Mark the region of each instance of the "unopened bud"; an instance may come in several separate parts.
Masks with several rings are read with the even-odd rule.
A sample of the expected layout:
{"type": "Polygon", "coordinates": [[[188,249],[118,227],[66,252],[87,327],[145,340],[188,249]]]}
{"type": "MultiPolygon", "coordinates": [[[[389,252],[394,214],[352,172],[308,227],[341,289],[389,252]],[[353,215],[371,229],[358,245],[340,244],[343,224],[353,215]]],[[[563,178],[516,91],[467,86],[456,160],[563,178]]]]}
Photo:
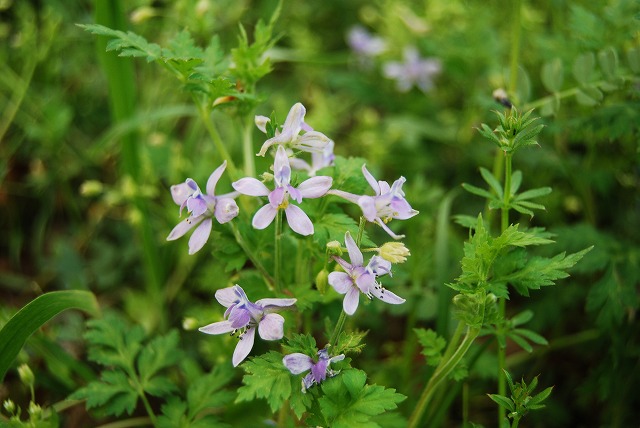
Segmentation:
{"type": "Polygon", "coordinates": [[[379,253],[382,258],[392,263],[403,263],[407,261],[407,257],[411,255],[409,249],[401,242],[387,242],[381,246],[379,250],[379,253]]]}
{"type": "Polygon", "coordinates": [[[327,289],[328,283],[328,279],[329,273],[327,269],[323,268],[316,276],[315,283],[316,281],[316,286],[319,292],[323,295],[325,294],[327,289]]]}
{"type": "Polygon", "coordinates": [[[6,411],[8,413],[12,415],[13,415],[16,409],[15,403],[12,400],[8,399],[3,402],[3,407],[6,411]]]}
{"type": "Polygon", "coordinates": [[[18,373],[21,381],[27,386],[33,386],[35,379],[34,375],[32,371],[27,364],[23,364],[18,367],[18,373]]]}
{"type": "Polygon", "coordinates": [[[103,192],[104,187],[102,183],[96,180],[88,180],[83,182],[80,188],[80,193],[82,196],[89,197],[97,196],[103,192]]]}
{"type": "Polygon", "coordinates": [[[207,11],[209,11],[211,5],[210,4],[209,0],[199,0],[196,6],[196,13],[198,17],[202,17],[207,11]]]}
{"type": "Polygon", "coordinates": [[[185,317],[182,322],[182,326],[184,330],[189,331],[194,330],[199,327],[199,323],[198,323],[197,319],[196,319],[192,317],[185,317]]]}
{"type": "Polygon", "coordinates": [[[340,242],[336,241],[331,241],[326,244],[327,251],[329,255],[334,255],[341,256],[343,252],[342,249],[340,242]]]}
{"type": "Polygon", "coordinates": [[[34,420],[39,419],[42,412],[42,410],[41,406],[31,401],[29,404],[28,411],[31,420],[34,420]]]}
{"type": "Polygon", "coordinates": [[[143,6],[136,9],[131,13],[130,18],[131,22],[135,24],[139,24],[155,16],[156,16],[156,11],[151,7],[147,6],[143,6]]]}

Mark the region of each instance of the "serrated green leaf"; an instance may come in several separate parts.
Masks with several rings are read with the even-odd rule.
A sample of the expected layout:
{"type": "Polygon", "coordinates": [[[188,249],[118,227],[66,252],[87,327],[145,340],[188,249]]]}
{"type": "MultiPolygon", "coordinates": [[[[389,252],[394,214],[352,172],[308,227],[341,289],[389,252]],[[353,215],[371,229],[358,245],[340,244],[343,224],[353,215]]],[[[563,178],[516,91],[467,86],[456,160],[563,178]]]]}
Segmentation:
{"type": "Polygon", "coordinates": [[[414,332],[416,333],[419,342],[423,348],[422,353],[425,357],[427,365],[436,366],[440,361],[443,351],[446,346],[446,340],[438,335],[436,332],[430,329],[428,330],[420,328],[414,328],[414,332]]]}
{"type": "Polygon", "coordinates": [[[162,56],[165,61],[173,60],[178,61],[187,61],[196,59],[198,64],[203,62],[204,53],[201,47],[195,45],[195,42],[190,33],[185,29],[180,32],[169,41],[167,48],[162,49],[162,56]]]}
{"type": "Polygon", "coordinates": [[[150,43],[143,37],[130,31],[126,33],[118,30],[114,30],[104,26],[96,24],[85,24],[87,25],[77,24],[82,28],[94,34],[114,38],[107,45],[107,51],[120,51],[120,56],[125,56],[142,57],[146,58],[147,62],[151,62],[160,59],[162,52],[160,46],[154,43],[150,43]]]}
{"type": "Polygon", "coordinates": [[[541,79],[543,84],[548,91],[554,93],[559,92],[562,88],[564,77],[564,67],[562,62],[559,58],[555,58],[555,59],[551,61],[544,64],[541,70],[541,79]]]}
{"type": "Polygon", "coordinates": [[[107,314],[104,318],[100,319],[90,320],[87,324],[89,330],[85,333],[84,337],[90,345],[88,353],[88,358],[105,366],[115,366],[127,370],[134,367],[134,362],[142,345],[142,342],[145,337],[144,329],[138,325],[131,328],[120,318],[112,314],[107,314]]]}
{"type": "Polygon", "coordinates": [[[119,416],[123,413],[132,414],[135,409],[138,398],[137,393],[130,383],[128,378],[121,370],[102,371],[101,380],[92,382],[86,386],[78,390],[70,396],[70,399],[77,400],[81,400],[85,399],[87,408],[103,407],[108,414],[119,416]]]}
{"type": "Polygon", "coordinates": [[[454,221],[463,227],[473,230],[475,229],[477,221],[476,217],[471,216],[467,215],[454,215],[453,217],[454,221]]]}
{"type": "Polygon", "coordinates": [[[491,400],[492,400],[502,407],[512,412],[515,411],[515,406],[512,400],[504,396],[503,396],[496,394],[487,394],[491,400]]]}
{"type": "Polygon", "coordinates": [[[372,417],[396,408],[398,403],[407,398],[403,395],[396,393],[394,389],[389,389],[376,385],[365,385],[366,374],[359,370],[350,369],[344,371],[338,376],[327,381],[322,384],[323,395],[318,401],[323,416],[330,426],[335,428],[348,427],[374,427],[378,425],[371,420],[372,417]],[[347,384],[342,382],[346,379],[347,384]]]}
{"type": "Polygon", "coordinates": [[[362,351],[366,344],[363,341],[364,337],[368,334],[368,331],[359,331],[350,331],[349,332],[343,331],[340,335],[336,344],[335,349],[331,350],[331,355],[348,354],[358,354],[362,351]]]}
{"type": "Polygon", "coordinates": [[[221,389],[230,382],[233,377],[233,372],[227,368],[220,366],[216,366],[213,371],[197,379],[191,384],[187,393],[188,413],[189,418],[193,420],[203,411],[224,406],[233,400],[234,392],[221,389]]]}
{"type": "Polygon", "coordinates": [[[101,313],[96,299],[92,292],[76,290],[48,292],[33,300],[17,312],[0,331],[0,382],[4,379],[6,373],[13,361],[22,348],[26,341],[35,331],[60,312],[70,309],[78,309],[94,315],[101,313]]]}
{"type": "Polygon", "coordinates": [[[483,178],[489,185],[494,191],[499,198],[503,198],[503,191],[502,186],[500,183],[490,171],[485,168],[480,168],[480,172],[483,178]]]}
{"type": "Polygon", "coordinates": [[[284,354],[297,353],[302,353],[314,358],[316,357],[318,351],[316,341],[311,335],[307,334],[295,334],[286,342],[288,343],[282,345],[284,354]]]}
{"type": "Polygon", "coordinates": [[[290,396],[292,391],[291,384],[291,374],[282,361],[283,355],[274,351],[271,351],[266,354],[251,359],[243,364],[242,367],[247,374],[243,378],[243,385],[238,390],[238,395],[235,402],[250,401],[256,398],[266,398],[272,412],[278,410],[290,396]]]}
{"type": "Polygon", "coordinates": [[[147,382],[161,370],[176,364],[182,359],[182,353],[178,347],[179,336],[177,330],[172,330],[166,335],[157,337],[152,340],[143,348],[137,361],[137,366],[143,388],[146,390],[147,382]]]}
{"type": "Polygon", "coordinates": [[[595,65],[595,55],[591,52],[589,52],[578,56],[574,61],[572,70],[575,78],[581,85],[587,85],[591,80],[594,71],[595,65]]]}

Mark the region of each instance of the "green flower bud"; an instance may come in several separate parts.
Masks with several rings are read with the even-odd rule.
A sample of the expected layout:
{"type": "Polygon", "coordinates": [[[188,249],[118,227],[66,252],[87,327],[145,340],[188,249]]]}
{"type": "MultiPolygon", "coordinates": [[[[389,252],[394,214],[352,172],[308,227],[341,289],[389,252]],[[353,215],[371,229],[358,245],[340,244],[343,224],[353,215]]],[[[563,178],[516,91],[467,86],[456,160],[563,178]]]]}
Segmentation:
{"type": "Polygon", "coordinates": [[[15,404],[12,400],[8,399],[3,402],[3,406],[4,408],[7,412],[8,413],[12,415],[15,413],[16,408],[15,404]]]}
{"type": "Polygon", "coordinates": [[[323,295],[325,294],[328,286],[328,277],[329,273],[327,269],[323,268],[316,276],[315,283],[316,281],[316,286],[319,292],[323,295]]]}
{"type": "Polygon", "coordinates": [[[326,244],[327,251],[330,256],[332,255],[341,256],[343,252],[342,249],[340,242],[336,241],[331,241],[326,244]]]}
{"type": "Polygon", "coordinates": [[[23,364],[18,367],[18,373],[21,380],[26,386],[33,386],[34,382],[35,382],[35,378],[33,373],[27,364],[23,364]]]}

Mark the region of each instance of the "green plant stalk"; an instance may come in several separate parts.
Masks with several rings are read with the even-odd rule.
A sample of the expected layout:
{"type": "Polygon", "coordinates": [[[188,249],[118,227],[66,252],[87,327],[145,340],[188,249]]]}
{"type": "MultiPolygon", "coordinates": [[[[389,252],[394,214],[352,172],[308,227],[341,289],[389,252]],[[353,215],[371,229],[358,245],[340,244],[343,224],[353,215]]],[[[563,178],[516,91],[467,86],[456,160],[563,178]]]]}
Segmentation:
{"type": "MultiPolygon", "coordinates": [[[[518,66],[520,49],[521,27],[521,0],[513,0],[512,3],[513,8],[511,22],[512,26],[510,39],[511,43],[510,56],[510,74],[509,89],[508,93],[513,97],[515,94],[517,89],[518,71],[518,66]]],[[[516,99],[516,102],[521,101],[516,99]]]]}
{"type": "Polygon", "coordinates": [[[281,287],[281,274],[282,232],[283,215],[281,209],[278,208],[275,221],[275,235],[274,268],[274,285],[276,293],[280,293],[281,287]]]}
{"type": "Polygon", "coordinates": [[[256,175],[255,164],[255,155],[253,146],[252,141],[253,121],[250,115],[244,120],[242,136],[243,146],[243,153],[244,169],[245,175],[249,177],[253,177],[256,175]]]}
{"type": "Polygon", "coordinates": [[[239,178],[237,169],[218,132],[214,126],[211,119],[211,110],[206,106],[194,95],[193,100],[198,110],[201,119],[219,154],[222,159],[227,161],[227,169],[230,175],[235,179],[239,178]]]}
{"type": "MultiPolygon", "coordinates": [[[[498,303],[498,307],[500,323],[497,334],[502,336],[502,340],[498,342],[498,395],[506,396],[506,379],[504,373],[506,366],[506,347],[499,343],[505,343],[505,330],[504,326],[506,311],[506,298],[500,297],[498,303]]],[[[501,231],[504,232],[509,226],[509,210],[511,194],[512,158],[512,153],[505,153],[505,165],[503,206],[501,210],[501,231]]],[[[499,427],[506,416],[506,411],[502,406],[498,406],[498,411],[499,427]]]]}
{"type": "MultiPolygon", "coordinates": [[[[437,387],[452,371],[464,356],[473,342],[480,332],[480,327],[468,327],[466,335],[456,350],[452,354],[450,358],[443,357],[440,363],[429,380],[408,422],[408,427],[413,428],[417,427],[429,401],[433,395],[437,387]]],[[[451,341],[444,355],[451,354],[450,348],[454,348],[451,341]]],[[[460,322],[460,323],[464,329],[464,323],[460,322]]]]}
{"type": "Polygon", "coordinates": [[[255,255],[251,249],[247,244],[241,234],[235,222],[229,222],[236,241],[240,246],[247,256],[251,261],[254,266],[262,275],[266,282],[269,289],[273,291],[275,282],[274,278],[270,275],[266,269],[255,255]]]}
{"type": "Polygon", "coordinates": [[[136,418],[132,418],[114,422],[99,426],[98,428],[124,428],[144,426],[148,426],[150,422],[150,418],[146,417],[138,417],[136,418]]]}
{"type": "MultiPolygon", "coordinates": [[[[99,58],[108,81],[110,102],[113,119],[118,123],[134,117],[136,103],[135,76],[131,60],[117,57],[111,52],[106,52],[106,45],[107,41],[105,37],[98,37],[97,45],[99,58]]],[[[153,298],[160,300],[163,295],[161,286],[163,274],[158,247],[149,221],[141,221],[136,224],[137,232],[142,241],[144,268],[146,280],[147,294],[153,298]]],[[[136,184],[140,184],[141,174],[141,164],[138,141],[134,133],[128,133],[122,137],[122,150],[121,157],[123,173],[130,176],[136,184]]],[[[96,23],[115,29],[125,30],[126,25],[121,0],[95,0],[95,17],[96,23]]],[[[149,218],[149,212],[145,199],[139,196],[134,196],[133,204],[143,219],[149,218]]],[[[162,322],[163,318],[158,312],[158,319],[162,322]]],[[[158,308],[162,307],[158,301],[158,308]]]]}

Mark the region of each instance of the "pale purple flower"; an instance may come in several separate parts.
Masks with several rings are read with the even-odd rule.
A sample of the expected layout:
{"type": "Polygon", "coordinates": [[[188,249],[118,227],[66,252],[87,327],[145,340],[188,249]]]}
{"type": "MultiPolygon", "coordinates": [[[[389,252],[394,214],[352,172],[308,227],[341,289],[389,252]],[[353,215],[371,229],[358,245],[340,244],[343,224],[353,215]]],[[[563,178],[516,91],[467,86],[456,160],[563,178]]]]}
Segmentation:
{"type": "Polygon", "coordinates": [[[227,308],[224,315],[227,320],[218,322],[199,328],[201,332],[208,334],[221,334],[230,333],[234,335],[238,333],[238,342],[233,355],[232,362],[234,367],[241,363],[248,355],[253,347],[256,327],[261,338],[265,340],[279,340],[284,336],[283,325],[285,320],[282,316],[273,312],[296,304],[296,299],[267,298],[258,300],[254,303],[249,301],[243,289],[238,284],[234,286],[218,290],[215,294],[217,301],[227,308]]]}
{"type": "Polygon", "coordinates": [[[331,190],[327,193],[341,197],[359,205],[362,209],[363,215],[368,221],[378,223],[393,239],[402,239],[405,235],[397,235],[389,229],[386,224],[393,219],[399,219],[403,220],[411,218],[419,213],[416,209],[415,211],[406,200],[402,186],[406,181],[405,177],[401,177],[390,186],[387,181],[376,181],[363,164],[362,171],[367,181],[375,192],[375,196],[357,195],[339,190],[331,190]]]}
{"type": "Polygon", "coordinates": [[[347,35],[347,42],[350,48],[358,55],[365,57],[371,57],[379,55],[386,50],[387,46],[385,40],[380,37],[371,35],[366,29],[358,25],[350,29],[347,35]]]}
{"type": "Polygon", "coordinates": [[[332,377],[340,373],[328,368],[332,362],[340,361],[344,359],[346,355],[342,354],[333,357],[329,357],[328,352],[325,348],[317,352],[318,357],[318,361],[314,362],[312,358],[305,354],[299,353],[295,353],[287,355],[283,358],[283,364],[292,374],[296,375],[304,372],[310,370],[310,373],[305,376],[302,380],[302,392],[306,394],[306,390],[313,386],[314,384],[318,384],[325,380],[327,376],[332,377]]]}
{"type": "Polygon", "coordinates": [[[193,254],[201,249],[208,240],[212,227],[212,217],[216,218],[219,223],[223,224],[230,221],[238,215],[239,210],[234,198],[238,195],[237,191],[215,197],[215,187],[226,167],[226,161],[210,175],[206,185],[206,194],[202,193],[195,181],[189,178],[183,183],[171,186],[171,192],[174,202],[180,206],[180,215],[185,206],[189,214],[187,218],[178,224],[170,233],[166,240],[175,240],[183,236],[192,228],[197,226],[189,240],[189,254],[193,254]]]}
{"type": "Polygon", "coordinates": [[[315,233],[312,222],[304,211],[297,206],[292,204],[290,198],[300,204],[303,198],[318,198],[326,194],[332,184],[332,178],[326,176],[312,177],[304,181],[296,188],[290,184],[291,174],[291,168],[285,148],[279,144],[276,154],[273,167],[275,188],[272,192],[264,184],[255,178],[247,177],[232,183],[233,188],[243,194],[251,196],[268,196],[269,202],[257,211],[254,216],[252,222],[253,227],[257,229],[264,229],[271,224],[279,210],[284,210],[287,221],[292,230],[304,236],[315,233]]]}
{"type": "Polygon", "coordinates": [[[315,176],[318,170],[330,166],[334,165],[335,156],[333,151],[334,147],[334,143],[331,139],[325,148],[322,152],[315,152],[311,153],[311,166],[304,160],[297,158],[293,158],[289,159],[292,169],[308,171],[307,172],[309,176],[315,176]]]}
{"type": "Polygon", "coordinates": [[[343,303],[343,309],[349,316],[354,314],[359,304],[359,296],[361,292],[370,299],[374,296],[384,302],[391,304],[400,304],[406,302],[404,299],[387,290],[376,281],[377,277],[390,273],[391,263],[379,256],[375,255],[371,258],[368,264],[364,267],[364,261],[362,253],[348,231],[345,235],[345,243],[350,259],[350,263],[339,257],[333,256],[334,260],[344,269],[344,272],[330,272],[328,279],[329,284],[340,294],[346,294],[343,303]]]}
{"type": "MultiPolygon", "coordinates": [[[[322,152],[331,140],[324,134],[313,130],[309,125],[304,122],[304,117],[306,113],[305,107],[300,103],[296,103],[290,110],[280,131],[273,137],[265,141],[258,154],[260,156],[264,156],[269,148],[274,145],[283,145],[290,148],[307,152],[322,152]]],[[[256,116],[255,121],[256,125],[261,131],[266,133],[266,123],[271,120],[264,116],[256,116]]]]}
{"type": "Polygon", "coordinates": [[[406,92],[410,90],[412,86],[416,86],[425,93],[430,91],[433,87],[433,77],[441,72],[441,63],[438,59],[428,58],[422,58],[414,47],[407,47],[404,51],[404,62],[390,62],[386,63],[383,70],[385,77],[396,80],[396,87],[401,92],[406,92]]]}

